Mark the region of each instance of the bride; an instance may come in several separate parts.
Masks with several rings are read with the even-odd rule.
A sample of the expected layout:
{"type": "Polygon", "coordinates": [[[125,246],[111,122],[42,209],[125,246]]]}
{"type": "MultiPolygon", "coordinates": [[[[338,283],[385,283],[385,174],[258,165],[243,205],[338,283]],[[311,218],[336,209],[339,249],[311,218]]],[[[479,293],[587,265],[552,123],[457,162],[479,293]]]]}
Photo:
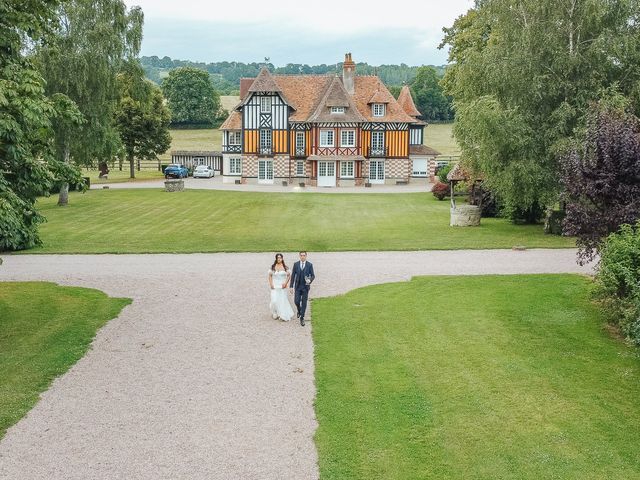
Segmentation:
{"type": "Polygon", "coordinates": [[[287,288],[290,278],[290,272],[285,263],[282,254],[278,253],[275,257],[275,261],[268,273],[268,280],[271,291],[270,305],[269,305],[272,316],[275,319],[279,318],[285,321],[290,321],[293,316],[293,310],[289,302],[287,295],[287,288]]]}

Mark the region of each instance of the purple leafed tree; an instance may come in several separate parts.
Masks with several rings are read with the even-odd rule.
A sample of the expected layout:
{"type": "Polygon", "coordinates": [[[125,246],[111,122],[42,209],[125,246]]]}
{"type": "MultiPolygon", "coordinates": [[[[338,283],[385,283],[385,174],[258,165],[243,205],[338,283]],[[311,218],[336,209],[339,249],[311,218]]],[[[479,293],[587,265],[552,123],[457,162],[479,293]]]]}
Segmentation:
{"type": "Polygon", "coordinates": [[[589,123],[584,143],[561,158],[561,181],[564,187],[563,199],[566,203],[566,215],[563,225],[563,232],[568,235],[577,236],[577,243],[579,248],[578,261],[582,264],[594,258],[601,243],[607,235],[617,230],[623,224],[635,224],[640,217],[640,121],[635,115],[609,110],[603,110],[594,114],[589,123]]]}

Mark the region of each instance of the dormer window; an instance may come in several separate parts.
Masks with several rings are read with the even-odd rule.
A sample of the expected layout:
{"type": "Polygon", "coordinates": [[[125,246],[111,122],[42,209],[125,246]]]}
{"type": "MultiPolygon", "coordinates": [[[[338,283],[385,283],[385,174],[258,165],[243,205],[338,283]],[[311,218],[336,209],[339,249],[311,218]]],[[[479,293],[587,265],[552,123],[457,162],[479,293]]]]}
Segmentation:
{"type": "Polygon", "coordinates": [[[385,104],[377,103],[372,105],[372,112],[374,117],[383,117],[385,114],[385,104]]]}
{"type": "Polygon", "coordinates": [[[260,97],[260,109],[261,113],[271,113],[271,97],[260,97]]]}
{"type": "Polygon", "coordinates": [[[345,107],[334,106],[332,107],[331,108],[331,113],[334,114],[344,114],[345,112],[345,107]]]}

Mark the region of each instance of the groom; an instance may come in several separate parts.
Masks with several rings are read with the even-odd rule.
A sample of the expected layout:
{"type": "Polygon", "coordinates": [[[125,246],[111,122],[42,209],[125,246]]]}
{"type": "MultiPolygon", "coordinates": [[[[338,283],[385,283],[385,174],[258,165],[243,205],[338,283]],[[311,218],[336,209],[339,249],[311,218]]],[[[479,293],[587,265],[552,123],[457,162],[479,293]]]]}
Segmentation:
{"type": "Polygon", "coordinates": [[[307,252],[302,250],[299,254],[300,260],[295,263],[292,270],[290,288],[292,292],[295,292],[294,297],[294,302],[297,308],[297,315],[300,320],[301,326],[305,326],[304,316],[305,314],[310,286],[315,278],[313,267],[311,263],[307,261],[307,252]]]}

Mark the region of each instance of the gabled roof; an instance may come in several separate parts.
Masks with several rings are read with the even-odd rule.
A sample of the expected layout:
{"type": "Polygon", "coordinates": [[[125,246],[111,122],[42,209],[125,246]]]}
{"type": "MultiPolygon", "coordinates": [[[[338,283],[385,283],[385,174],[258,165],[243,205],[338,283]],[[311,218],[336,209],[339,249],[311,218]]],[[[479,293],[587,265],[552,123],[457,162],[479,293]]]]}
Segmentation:
{"type": "Polygon", "coordinates": [[[233,110],[219,128],[221,130],[237,130],[241,129],[241,114],[238,110],[233,110]]]}
{"type": "Polygon", "coordinates": [[[350,95],[346,92],[342,79],[333,75],[273,75],[263,68],[256,79],[241,79],[241,102],[219,129],[225,130],[241,128],[241,108],[255,92],[268,91],[278,93],[293,110],[288,120],[295,122],[392,122],[418,124],[425,123],[407,114],[401,105],[395,99],[377,76],[354,76],[354,94],[350,95]],[[386,103],[386,108],[384,117],[373,117],[370,103],[386,103]],[[345,114],[330,114],[330,106],[342,106],[346,108],[345,114]]]}
{"type": "Polygon", "coordinates": [[[406,84],[402,88],[397,100],[400,105],[407,114],[413,117],[418,117],[422,115],[417,109],[413,100],[410,89],[406,84]]]}
{"type": "Polygon", "coordinates": [[[377,90],[373,92],[373,93],[368,102],[368,104],[381,103],[389,103],[395,100],[391,94],[386,87],[387,86],[382,85],[383,89],[379,88],[382,83],[383,82],[379,82],[377,90]]]}
{"type": "Polygon", "coordinates": [[[415,123],[415,119],[406,114],[402,108],[389,92],[385,85],[381,82],[377,76],[355,76],[355,90],[353,98],[358,109],[361,114],[367,121],[374,122],[390,122],[415,123]],[[374,117],[369,101],[377,92],[386,92],[390,98],[385,110],[385,115],[382,117],[374,117]]]}
{"type": "Polygon", "coordinates": [[[271,74],[266,67],[262,67],[258,75],[248,89],[248,92],[252,93],[255,92],[276,92],[281,93],[281,89],[271,74]]]}
{"type": "Polygon", "coordinates": [[[312,122],[362,122],[366,120],[361,115],[351,97],[346,91],[340,77],[334,76],[328,84],[324,93],[314,112],[310,115],[307,121],[312,122]],[[331,107],[345,107],[345,113],[335,114],[331,114],[331,107]]]}

